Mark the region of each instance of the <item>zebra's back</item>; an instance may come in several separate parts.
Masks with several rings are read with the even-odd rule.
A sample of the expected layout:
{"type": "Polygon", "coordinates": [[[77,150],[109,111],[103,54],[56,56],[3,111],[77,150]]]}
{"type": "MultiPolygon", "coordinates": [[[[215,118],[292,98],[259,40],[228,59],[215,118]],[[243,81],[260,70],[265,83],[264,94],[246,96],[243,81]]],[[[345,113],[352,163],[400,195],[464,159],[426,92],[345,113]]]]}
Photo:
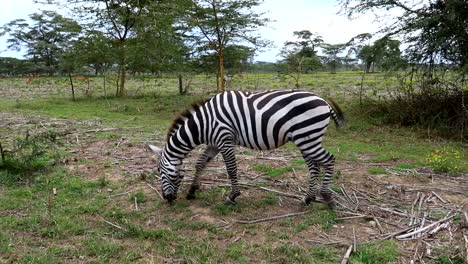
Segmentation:
{"type": "Polygon", "coordinates": [[[219,94],[210,100],[208,104],[212,106],[213,114],[213,127],[221,126],[231,130],[238,144],[253,149],[267,150],[276,148],[286,143],[291,140],[299,142],[313,138],[320,141],[327,127],[330,117],[330,108],[327,102],[313,93],[302,91],[290,91],[273,91],[254,93],[235,91],[231,91],[219,94]]]}

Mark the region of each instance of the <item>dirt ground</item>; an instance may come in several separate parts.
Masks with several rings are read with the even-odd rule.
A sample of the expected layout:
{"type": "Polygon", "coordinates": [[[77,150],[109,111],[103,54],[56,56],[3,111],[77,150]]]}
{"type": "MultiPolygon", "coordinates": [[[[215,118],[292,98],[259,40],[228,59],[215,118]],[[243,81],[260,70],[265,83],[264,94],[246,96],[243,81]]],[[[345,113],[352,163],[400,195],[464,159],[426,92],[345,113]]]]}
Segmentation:
{"type": "MultiPolygon", "coordinates": [[[[439,248],[449,248],[452,254],[467,256],[468,244],[467,237],[468,175],[450,175],[434,174],[429,168],[399,169],[393,167],[402,160],[394,160],[381,163],[368,162],[368,156],[363,156],[356,162],[338,160],[336,165],[337,177],[335,182],[337,223],[325,230],[316,224],[290,239],[300,247],[327,246],[338,248],[344,255],[349,246],[365,244],[370,242],[391,239],[398,241],[400,253],[397,263],[436,263],[439,248]],[[369,167],[380,167],[385,169],[385,174],[369,174],[369,167]]],[[[146,143],[162,144],[162,135],[146,140],[133,138],[132,132],[117,128],[110,128],[94,123],[42,117],[31,117],[9,113],[0,113],[0,127],[7,127],[11,131],[23,131],[28,128],[36,134],[52,128],[61,136],[65,150],[72,154],[61,160],[61,165],[66,167],[72,174],[96,180],[102,177],[113,182],[126,182],[120,190],[106,190],[115,196],[121,206],[135,206],[125,197],[133,192],[142,191],[152,200],[161,199],[158,193],[160,186],[158,177],[155,173],[156,158],[146,149],[146,143]],[[97,135],[104,132],[124,136],[102,137],[97,135]]],[[[233,231],[238,234],[232,241],[265,241],[264,232],[253,233],[245,231],[245,223],[257,225],[259,230],[272,233],[288,232],[288,228],[273,218],[284,219],[289,218],[293,221],[302,217],[296,213],[313,214],[313,210],[308,210],[299,202],[307,185],[308,173],[306,169],[299,169],[286,172],[276,179],[254,169],[256,164],[264,164],[273,167],[291,166],[292,161],[301,159],[298,151],[286,148],[265,152],[256,152],[238,148],[238,169],[243,189],[239,201],[255,200],[268,193],[277,195],[279,199],[274,209],[250,211],[246,214],[235,213],[224,216],[216,215],[208,208],[196,203],[191,204],[187,207],[198,221],[216,225],[220,228],[233,231]]],[[[228,184],[222,159],[218,156],[207,168],[202,178],[202,193],[228,184]]],[[[183,200],[193,172],[196,158],[200,155],[202,148],[196,148],[184,163],[185,180],[178,201],[183,200]]],[[[164,225],[156,212],[148,217],[147,227],[160,228],[164,225]]],[[[222,199],[210,203],[222,203],[222,199]]]]}

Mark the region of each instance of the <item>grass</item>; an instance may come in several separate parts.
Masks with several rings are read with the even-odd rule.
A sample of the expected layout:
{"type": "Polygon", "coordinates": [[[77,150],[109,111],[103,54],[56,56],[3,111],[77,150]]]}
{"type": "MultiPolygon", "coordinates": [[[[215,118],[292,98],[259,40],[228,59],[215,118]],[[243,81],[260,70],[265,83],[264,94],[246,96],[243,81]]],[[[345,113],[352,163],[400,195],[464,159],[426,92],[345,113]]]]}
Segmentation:
{"type": "Polygon", "coordinates": [[[260,172],[262,172],[266,175],[272,178],[278,178],[288,172],[292,172],[294,170],[302,170],[305,168],[299,167],[293,167],[289,166],[279,167],[275,168],[269,165],[263,164],[258,164],[253,166],[253,170],[260,172]]]}
{"type": "Polygon", "coordinates": [[[372,168],[368,168],[368,172],[371,174],[375,174],[373,175],[380,174],[387,174],[386,170],[384,169],[386,168],[378,167],[370,167],[372,168]]]}
{"type": "Polygon", "coordinates": [[[350,263],[368,264],[379,263],[383,264],[390,263],[394,262],[397,258],[399,254],[397,245],[395,241],[382,241],[380,242],[376,242],[358,246],[357,251],[351,255],[350,263]]]}
{"type": "MultiPolygon", "coordinates": [[[[248,198],[240,196],[236,206],[222,205],[223,199],[229,192],[229,188],[213,188],[199,192],[195,201],[186,201],[181,193],[175,205],[170,207],[144,190],[146,178],[126,177],[119,182],[99,173],[95,179],[85,178],[58,164],[33,174],[30,181],[25,184],[0,184],[0,263],[53,263],[74,262],[97,263],[171,262],[196,263],[250,263],[258,260],[277,263],[335,263],[340,261],[343,252],[332,247],[305,246],[292,242],[301,239],[317,228],[326,233],[333,233],[338,217],[323,205],[315,204],[307,209],[314,211],[304,216],[262,224],[236,226],[224,229],[218,226],[225,220],[231,222],[236,219],[253,219],[277,214],[282,210],[293,208],[276,194],[250,191],[248,198]],[[113,190],[112,195],[132,190],[130,194],[110,198],[107,189],[113,190]],[[103,219],[120,226],[123,230],[107,224],[103,219]],[[134,207],[135,199],[139,208],[137,212],[134,207]],[[51,194],[54,187],[58,195],[51,194]],[[199,213],[196,208],[206,210],[199,213]]],[[[201,77],[193,82],[199,82],[194,90],[198,96],[180,96],[175,94],[176,81],[150,79],[129,81],[129,92],[141,88],[143,96],[124,98],[101,98],[99,88],[91,99],[78,94],[80,99],[73,103],[63,95],[52,98],[40,97],[31,99],[23,96],[31,91],[23,87],[20,80],[14,80],[15,93],[24,95],[18,100],[10,96],[0,96],[0,112],[13,112],[36,117],[71,118],[84,122],[74,124],[78,129],[86,123],[118,128],[118,131],[98,132],[93,140],[107,139],[116,141],[125,136],[136,146],[150,139],[163,137],[174,116],[193,101],[207,96],[211,92],[200,90],[201,77]]],[[[414,131],[397,127],[381,126],[377,121],[365,116],[354,104],[343,100],[348,94],[341,93],[340,87],[361,80],[358,73],[338,74],[319,73],[305,76],[303,80],[307,89],[316,89],[322,94],[341,99],[348,123],[347,127],[339,132],[331,125],[323,145],[341,161],[368,162],[393,162],[395,169],[412,169],[427,166],[426,155],[445,146],[463,151],[463,144],[425,138],[414,131]]],[[[352,256],[351,263],[392,263],[399,255],[396,242],[386,241],[381,243],[361,245],[352,256]]],[[[293,170],[307,170],[304,161],[298,158],[285,165],[252,164],[250,168],[274,180],[286,180],[293,170]]],[[[39,90],[42,86],[67,92],[66,82],[45,80],[34,84],[39,90]]],[[[455,263],[458,259],[442,249],[438,256],[438,263],[455,263]]],[[[263,86],[287,87],[288,81],[272,81],[270,74],[256,76],[270,81],[263,86]]],[[[372,74],[365,84],[374,89],[381,89],[380,77],[372,74]]],[[[461,171],[468,171],[468,164],[466,155],[453,164],[461,171]]],[[[1,141],[12,139],[8,128],[0,127],[1,141]]],[[[248,79],[236,84],[253,90],[255,83],[248,79]]],[[[369,168],[369,174],[382,174],[386,171],[377,166],[369,168]]],[[[94,165],[94,159],[83,159],[78,165],[94,165]]],[[[299,155],[295,145],[289,144],[284,148],[299,155]]],[[[14,177],[0,170],[0,178],[14,177]]],[[[106,164],[105,168],[114,168],[116,164],[106,164]]],[[[64,151],[68,146],[60,146],[59,151],[64,151]]]]}

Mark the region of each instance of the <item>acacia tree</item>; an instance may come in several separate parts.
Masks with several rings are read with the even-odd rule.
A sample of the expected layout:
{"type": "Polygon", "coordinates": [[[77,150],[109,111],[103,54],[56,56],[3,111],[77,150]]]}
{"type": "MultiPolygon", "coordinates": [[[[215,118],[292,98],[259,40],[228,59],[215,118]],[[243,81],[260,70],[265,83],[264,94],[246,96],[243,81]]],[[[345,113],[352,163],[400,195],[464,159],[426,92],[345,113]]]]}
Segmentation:
{"type": "Polygon", "coordinates": [[[102,74],[116,61],[113,50],[112,40],[108,38],[105,34],[100,31],[94,30],[90,30],[85,32],[83,37],[74,43],[74,48],[77,52],[73,53],[82,63],[84,65],[94,70],[95,76],[102,74]]]}
{"type": "Polygon", "coordinates": [[[263,13],[256,13],[251,10],[260,4],[261,0],[233,0],[229,1],[213,0],[191,0],[191,4],[186,16],[185,21],[190,28],[193,35],[197,37],[201,53],[207,53],[214,52],[217,57],[217,87],[218,91],[224,91],[225,87],[224,77],[225,73],[225,56],[224,51],[226,47],[231,44],[245,43],[256,48],[265,47],[268,43],[262,40],[256,33],[258,28],[264,26],[269,20],[262,17],[263,13]]]}
{"type": "Polygon", "coordinates": [[[13,20],[0,28],[0,36],[7,34],[10,36],[7,41],[9,49],[17,50],[26,49],[26,57],[30,58],[35,63],[43,66],[45,72],[52,76],[57,71],[61,52],[68,46],[70,42],[77,38],[81,31],[81,26],[75,21],[65,17],[52,11],[44,11],[41,13],[34,13],[29,16],[32,22],[31,24],[22,19],[13,20]]]}
{"type": "Polygon", "coordinates": [[[283,76],[291,78],[295,81],[296,88],[300,88],[300,81],[302,74],[314,71],[320,67],[321,63],[319,58],[317,55],[317,50],[323,42],[321,35],[311,33],[309,30],[294,31],[293,34],[297,39],[296,41],[289,41],[285,43],[280,53],[283,58],[283,60],[277,65],[279,73],[283,76]]]}
{"type": "Polygon", "coordinates": [[[135,36],[135,29],[139,24],[141,20],[142,14],[149,12],[147,7],[157,3],[160,1],[144,0],[36,0],[36,2],[58,5],[64,8],[72,6],[71,11],[74,15],[78,15],[83,22],[87,22],[86,25],[92,30],[102,31],[111,39],[115,56],[119,67],[118,72],[118,83],[116,91],[116,96],[121,97],[126,95],[125,87],[128,58],[128,48],[127,43],[129,39],[135,36]]]}
{"type": "Polygon", "coordinates": [[[405,125],[421,125],[430,130],[435,128],[449,135],[453,135],[458,132],[461,138],[466,140],[468,136],[464,128],[468,126],[468,104],[465,98],[466,76],[468,70],[468,2],[464,0],[434,0],[409,2],[404,0],[341,0],[344,12],[350,17],[369,12],[387,11],[398,8],[402,14],[395,17],[391,26],[381,30],[389,36],[398,36],[408,47],[406,51],[411,67],[407,80],[402,80],[402,84],[396,94],[394,100],[389,100],[387,114],[392,123],[397,121],[405,125]],[[392,117],[393,109],[400,109],[392,117]],[[446,74],[447,70],[452,70],[454,74],[446,74]]]}
{"type": "Polygon", "coordinates": [[[389,36],[398,35],[409,45],[408,54],[413,63],[429,65],[428,70],[434,70],[433,65],[451,63],[466,74],[468,69],[468,31],[466,30],[468,21],[468,2],[464,0],[453,0],[449,1],[437,0],[433,0],[418,2],[411,4],[403,0],[340,0],[344,11],[349,17],[354,17],[369,12],[377,11],[400,10],[402,14],[395,17],[391,26],[381,29],[389,36]]]}
{"type": "Polygon", "coordinates": [[[340,57],[340,53],[344,51],[347,46],[346,44],[331,44],[325,43],[321,45],[323,52],[326,56],[323,56],[323,61],[330,67],[331,73],[335,74],[337,70],[337,68],[341,63],[343,61],[343,57],[340,57]]]}

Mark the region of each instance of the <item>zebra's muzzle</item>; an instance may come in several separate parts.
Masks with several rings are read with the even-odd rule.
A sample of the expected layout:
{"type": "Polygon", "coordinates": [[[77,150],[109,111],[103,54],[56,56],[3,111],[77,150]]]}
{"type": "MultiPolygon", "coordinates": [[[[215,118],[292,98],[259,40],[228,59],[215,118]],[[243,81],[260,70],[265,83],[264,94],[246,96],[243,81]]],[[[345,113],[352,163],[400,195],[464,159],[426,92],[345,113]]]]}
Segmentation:
{"type": "Polygon", "coordinates": [[[172,204],[175,199],[176,201],[176,197],[177,198],[175,193],[169,193],[167,194],[163,193],[163,198],[168,201],[169,204],[172,204]]]}

